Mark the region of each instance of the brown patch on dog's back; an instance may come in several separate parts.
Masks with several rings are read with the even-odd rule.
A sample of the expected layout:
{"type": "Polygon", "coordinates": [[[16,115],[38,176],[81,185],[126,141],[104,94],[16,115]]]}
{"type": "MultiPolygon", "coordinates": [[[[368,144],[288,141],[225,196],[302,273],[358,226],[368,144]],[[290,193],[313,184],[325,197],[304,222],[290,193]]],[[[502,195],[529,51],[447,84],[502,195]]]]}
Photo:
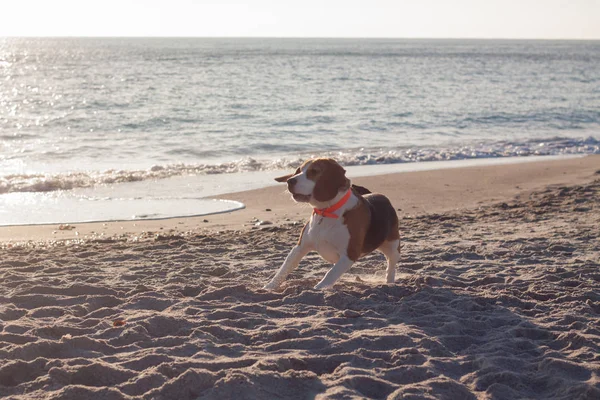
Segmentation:
{"type": "Polygon", "coordinates": [[[350,237],[347,250],[348,257],[353,261],[357,261],[359,257],[363,254],[364,241],[367,233],[371,217],[369,208],[362,197],[358,197],[359,202],[357,206],[347,211],[343,214],[344,222],[348,229],[350,237]]]}
{"type": "Polygon", "coordinates": [[[346,178],[344,168],[339,165],[334,159],[317,159],[312,162],[307,171],[307,177],[316,182],[313,192],[313,196],[317,201],[322,202],[328,201],[334,198],[341,191],[350,189],[350,181],[346,178]]]}
{"type": "Polygon", "coordinates": [[[359,204],[354,208],[344,213],[344,223],[348,228],[350,235],[350,239],[348,247],[348,254],[349,258],[355,261],[363,254],[367,254],[380,247],[384,241],[391,241],[399,239],[398,220],[395,210],[385,195],[377,194],[369,194],[365,196],[359,196],[359,204]]]}
{"type": "Polygon", "coordinates": [[[371,210],[371,217],[369,229],[367,233],[363,247],[363,252],[368,253],[376,249],[386,240],[395,240],[399,238],[398,223],[397,215],[395,210],[388,198],[380,194],[370,194],[363,197],[371,210]]]}

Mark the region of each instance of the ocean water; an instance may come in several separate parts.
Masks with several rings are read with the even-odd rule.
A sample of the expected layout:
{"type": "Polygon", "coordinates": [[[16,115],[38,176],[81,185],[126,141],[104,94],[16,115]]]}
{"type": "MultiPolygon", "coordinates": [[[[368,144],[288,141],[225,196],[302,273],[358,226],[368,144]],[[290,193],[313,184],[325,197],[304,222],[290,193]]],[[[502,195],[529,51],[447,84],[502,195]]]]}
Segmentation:
{"type": "Polygon", "coordinates": [[[503,157],[600,153],[600,41],[559,41],[350,39],[52,38],[0,38],[0,224],[156,217],[223,211],[238,205],[224,203],[213,209],[215,202],[203,198],[263,184],[271,171],[290,168],[311,155],[329,155],[348,165],[382,165],[462,159],[493,159],[503,157]],[[45,219],[29,210],[46,209],[45,219]],[[93,216],[94,209],[104,209],[102,216],[93,216]],[[74,209],[81,211],[77,216],[66,212],[74,209]],[[116,216],[116,210],[129,210],[116,216]]]}

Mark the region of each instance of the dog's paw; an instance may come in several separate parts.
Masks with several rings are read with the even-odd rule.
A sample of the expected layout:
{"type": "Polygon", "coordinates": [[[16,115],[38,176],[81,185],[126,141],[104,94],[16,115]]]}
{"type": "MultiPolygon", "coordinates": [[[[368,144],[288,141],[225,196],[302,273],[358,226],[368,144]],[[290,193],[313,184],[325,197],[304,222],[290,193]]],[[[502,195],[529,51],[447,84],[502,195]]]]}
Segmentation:
{"type": "Polygon", "coordinates": [[[274,283],[275,282],[271,282],[262,287],[265,290],[274,290],[278,288],[280,286],[274,283]]]}
{"type": "Polygon", "coordinates": [[[322,290],[331,289],[333,286],[333,284],[328,284],[320,282],[315,286],[314,287],[315,290],[322,290]]]}

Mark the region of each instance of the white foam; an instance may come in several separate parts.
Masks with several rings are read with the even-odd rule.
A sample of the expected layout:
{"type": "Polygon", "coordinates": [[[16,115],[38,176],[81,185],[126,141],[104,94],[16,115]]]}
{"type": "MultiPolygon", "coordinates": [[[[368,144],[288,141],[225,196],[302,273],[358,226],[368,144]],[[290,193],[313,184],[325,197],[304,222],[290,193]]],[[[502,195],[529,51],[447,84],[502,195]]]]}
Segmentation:
{"type": "Polygon", "coordinates": [[[544,141],[532,141],[520,143],[508,142],[500,142],[443,148],[419,147],[388,149],[358,149],[283,157],[275,159],[257,159],[249,157],[237,160],[213,164],[181,164],[155,165],[147,169],[131,170],[82,171],[52,174],[13,174],[0,177],[0,194],[16,192],[47,192],[80,188],[90,188],[102,185],[107,185],[164,179],[177,176],[231,174],[243,172],[270,171],[295,168],[308,158],[318,156],[332,157],[345,166],[398,164],[431,161],[442,161],[474,159],[581,154],[600,154],[600,141],[592,137],[585,139],[555,138],[544,141]]]}

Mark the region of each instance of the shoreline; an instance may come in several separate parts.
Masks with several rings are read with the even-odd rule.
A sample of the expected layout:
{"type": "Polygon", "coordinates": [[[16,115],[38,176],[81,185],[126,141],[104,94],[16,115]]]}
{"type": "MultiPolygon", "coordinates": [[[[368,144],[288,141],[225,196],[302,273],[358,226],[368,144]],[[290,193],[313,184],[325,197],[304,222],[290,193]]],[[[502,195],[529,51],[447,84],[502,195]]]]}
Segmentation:
{"type": "MultiPolygon", "coordinates": [[[[289,173],[288,169],[241,172],[223,175],[206,174],[158,178],[152,182],[139,182],[119,183],[83,189],[77,188],[61,191],[12,192],[0,194],[0,216],[7,217],[0,222],[0,227],[89,224],[90,223],[110,223],[154,221],[177,218],[209,217],[213,215],[238,211],[246,206],[242,203],[221,198],[232,194],[252,190],[259,190],[278,185],[272,178],[289,173]],[[21,203],[26,203],[25,211],[21,209],[21,203]],[[135,218],[145,214],[146,218],[135,218]],[[174,197],[164,198],[174,193],[174,197]]],[[[356,179],[389,174],[481,166],[550,161],[584,157],[586,154],[565,154],[561,155],[482,158],[472,158],[456,160],[430,161],[355,165],[345,166],[349,179],[356,179]]]]}
{"type": "MultiPolygon", "coordinates": [[[[386,173],[378,175],[352,178],[354,183],[367,187],[374,192],[386,194],[398,210],[399,217],[412,216],[468,208],[526,197],[532,191],[551,185],[568,185],[589,181],[600,168],[600,155],[590,155],[580,157],[546,160],[525,159],[521,162],[507,163],[501,162],[496,165],[484,165],[405,172],[386,173]]],[[[160,235],[207,231],[216,232],[224,230],[249,230],[271,225],[303,224],[310,213],[310,206],[294,204],[286,192],[284,184],[246,191],[220,195],[220,199],[241,202],[246,208],[231,212],[190,217],[178,217],[165,219],[92,222],[71,224],[75,229],[59,230],[59,224],[33,225],[0,226],[0,243],[47,242],[93,240],[119,237],[136,240],[160,235]]]]}

